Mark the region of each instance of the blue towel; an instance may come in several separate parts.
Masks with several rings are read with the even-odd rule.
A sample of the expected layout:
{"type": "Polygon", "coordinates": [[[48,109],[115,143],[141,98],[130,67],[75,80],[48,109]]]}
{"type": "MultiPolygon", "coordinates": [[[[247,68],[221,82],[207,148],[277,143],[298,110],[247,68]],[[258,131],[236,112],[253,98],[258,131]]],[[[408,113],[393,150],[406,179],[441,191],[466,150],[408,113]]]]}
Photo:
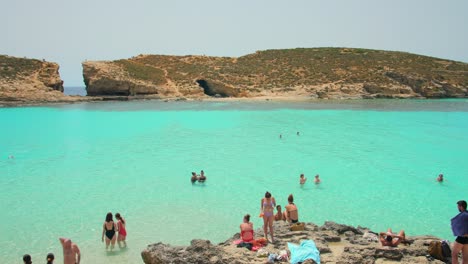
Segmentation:
{"type": "Polygon", "coordinates": [[[291,253],[290,262],[291,264],[295,264],[300,262],[304,262],[305,260],[310,259],[314,260],[317,264],[320,264],[320,253],[315,244],[313,240],[303,240],[300,245],[293,244],[288,242],[288,247],[291,253]]]}
{"type": "Polygon", "coordinates": [[[468,234],[468,213],[467,211],[463,211],[451,219],[451,225],[454,236],[462,236],[466,234],[468,234]]]}

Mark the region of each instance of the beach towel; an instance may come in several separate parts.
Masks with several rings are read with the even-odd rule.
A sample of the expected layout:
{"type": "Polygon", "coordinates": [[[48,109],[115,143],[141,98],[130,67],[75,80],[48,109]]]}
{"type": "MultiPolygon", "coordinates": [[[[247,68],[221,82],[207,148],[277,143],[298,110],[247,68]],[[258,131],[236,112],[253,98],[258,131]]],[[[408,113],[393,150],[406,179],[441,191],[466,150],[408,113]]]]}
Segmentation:
{"type": "Polygon", "coordinates": [[[462,236],[466,234],[468,234],[468,213],[467,211],[463,211],[451,219],[451,225],[454,236],[462,236]]]}
{"type": "Polygon", "coordinates": [[[295,264],[300,262],[304,262],[305,260],[310,259],[314,260],[317,264],[320,264],[320,253],[315,244],[313,240],[304,240],[298,245],[291,243],[288,242],[288,247],[291,253],[290,258],[290,262],[291,264],[295,264]]]}
{"type": "Polygon", "coordinates": [[[247,247],[249,250],[256,251],[268,244],[268,243],[267,239],[263,238],[258,238],[260,239],[255,239],[247,242],[242,240],[243,239],[234,240],[233,243],[239,247],[247,247]],[[251,246],[249,247],[248,248],[246,244],[250,244],[251,246]]]}

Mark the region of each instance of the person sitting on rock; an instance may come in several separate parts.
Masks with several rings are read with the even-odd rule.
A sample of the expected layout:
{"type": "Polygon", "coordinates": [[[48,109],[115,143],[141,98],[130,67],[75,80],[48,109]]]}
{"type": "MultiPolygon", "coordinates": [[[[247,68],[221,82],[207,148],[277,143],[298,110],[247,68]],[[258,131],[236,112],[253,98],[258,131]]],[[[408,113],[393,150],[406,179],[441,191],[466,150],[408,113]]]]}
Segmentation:
{"type": "Polygon", "coordinates": [[[294,203],[294,199],[292,194],[291,193],[288,197],[288,205],[285,206],[285,210],[287,210],[282,214],[284,215],[284,219],[288,221],[290,223],[297,223],[299,222],[298,217],[298,210],[297,206],[294,203]]]}
{"type": "Polygon", "coordinates": [[[275,215],[275,219],[273,220],[277,221],[286,220],[284,217],[283,212],[282,214],[281,206],[279,205],[276,206],[277,212],[275,215]]]}
{"type": "Polygon", "coordinates": [[[248,214],[246,214],[243,219],[243,223],[240,224],[241,237],[242,241],[246,242],[250,242],[254,240],[254,235],[253,224],[254,223],[250,222],[250,215],[248,214]]]}
{"type": "Polygon", "coordinates": [[[388,232],[380,232],[379,238],[382,245],[382,246],[386,246],[397,247],[400,243],[405,241],[405,234],[404,230],[401,230],[397,235],[392,232],[391,228],[390,228],[386,231],[388,232]]]}

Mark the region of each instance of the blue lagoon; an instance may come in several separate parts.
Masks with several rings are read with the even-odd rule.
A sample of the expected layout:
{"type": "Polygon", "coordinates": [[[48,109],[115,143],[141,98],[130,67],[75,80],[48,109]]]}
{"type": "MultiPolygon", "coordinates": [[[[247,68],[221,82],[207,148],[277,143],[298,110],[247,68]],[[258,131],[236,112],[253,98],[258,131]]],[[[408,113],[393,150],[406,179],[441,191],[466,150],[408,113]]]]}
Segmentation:
{"type": "MultiPolygon", "coordinates": [[[[323,224],[327,220],[350,225],[362,225],[378,232],[392,226],[394,230],[405,229],[409,236],[431,234],[453,241],[449,219],[456,214],[456,200],[467,199],[468,151],[468,100],[375,100],[288,102],[197,101],[177,102],[147,101],[93,103],[0,109],[0,212],[0,254],[5,263],[18,263],[24,253],[30,253],[36,262],[50,252],[54,252],[60,261],[62,252],[58,237],[69,237],[81,247],[84,263],[142,263],[140,253],[148,244],[158,242],[186,245],[194,238],[204,238],[216,243],[226,240],[236,232],[244,214],[257,215],[264,192],[269,190],[280,205],[285,205],[289,194],[294,194],[301,221],[323,224]],[[107,253],[101,240],[102,224],[108,211],[121,213],[127,221],[128,249],[107,253]],[[190,172],[204,170],[208,179],[203,185],[190,183],[190,172]],[[315,174],[320,174],[323,183],[314,186],[312,179],[315,174]],[[301,172],[309,179],[305,186],[298,185],[301,172]],[[446,179],[442,184],[434,180],[442,172],[446,179]]],[[[255,229],[262,226],[261,218],[253,218],[255,229]]]]}

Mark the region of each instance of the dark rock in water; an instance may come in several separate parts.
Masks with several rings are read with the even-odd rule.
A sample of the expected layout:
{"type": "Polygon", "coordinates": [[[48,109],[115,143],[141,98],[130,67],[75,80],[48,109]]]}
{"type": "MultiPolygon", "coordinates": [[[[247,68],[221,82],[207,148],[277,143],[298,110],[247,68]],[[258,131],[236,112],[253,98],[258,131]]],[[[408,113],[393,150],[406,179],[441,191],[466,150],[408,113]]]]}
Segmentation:
{"type": "MultiPolygon", "coordinates": [[[[288,250],[287,242],[299,244],[303,240],[313,240],[320,252],[321,263],[351,264],[372,263],[429,263],[426,257],[430,241],[441,239],[433,236],[421,236],[407,237],[408,244],[401,244],[397,247],[382,247],[375,232],[362,227],[355,227],[329,222],[320,227],[312,223],[306,223],[303,231],[290,231],[290,225],[284,221],[274,222],[275,243],[270,243],[263,249],[270,253],[278,254],[282,250],[288,250]]],[[[232,242],[240,238],[239,232],[224,242],[214,245],[210,241],[196,239],[191,241],[191,245],[186,247],[169,245],[161,243],[151,244],[141,253],[144,263],[148,264],[179,263],[199,264],[203,263],[220,264],[232,263],[236,264],[249,263],[266,263],[268,257],[257,257],[257,253],[244,248],[239,248],[232,242]]],[[[263,230],[259,229],[255,231],[255,238],[263,237],[263,230]]],[[[444,263],[437,260],[432,260],[433,264],[444,263]]],[[[303,263],[315,263],[309,260],[303,263]]]]}

